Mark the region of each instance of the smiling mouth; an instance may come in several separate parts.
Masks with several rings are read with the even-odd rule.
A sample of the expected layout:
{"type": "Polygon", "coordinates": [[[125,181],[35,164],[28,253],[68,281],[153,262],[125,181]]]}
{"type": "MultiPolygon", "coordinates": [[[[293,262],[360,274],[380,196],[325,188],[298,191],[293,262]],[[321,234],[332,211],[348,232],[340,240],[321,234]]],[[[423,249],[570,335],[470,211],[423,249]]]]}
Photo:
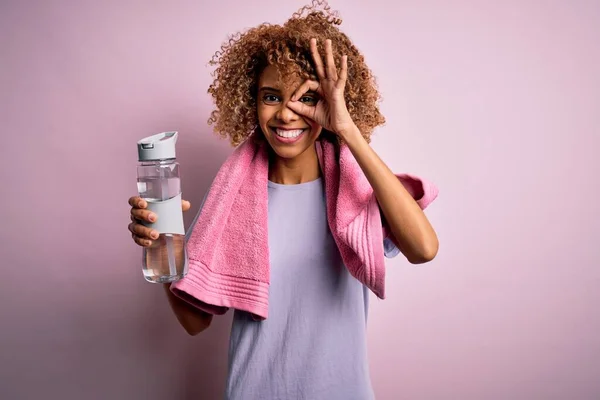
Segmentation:
{"type": "Polygon", "coordinates": [[[305,129],[283,129],[270,127],[271,131],[277,136],[284,139],[293,139],[297,138],[303,133],[306,131],[306,127],[305,129]]]}

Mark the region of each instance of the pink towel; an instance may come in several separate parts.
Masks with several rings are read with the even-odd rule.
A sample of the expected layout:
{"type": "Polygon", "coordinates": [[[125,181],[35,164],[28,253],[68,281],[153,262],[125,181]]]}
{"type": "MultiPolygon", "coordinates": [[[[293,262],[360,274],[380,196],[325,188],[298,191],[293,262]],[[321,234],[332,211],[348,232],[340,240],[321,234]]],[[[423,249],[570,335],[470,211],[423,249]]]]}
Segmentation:
{"type": "MultiPolygon", "coordinates": [[[[248,140],[235,150],[220,169],[212,185],[188,242],[189,272],[185,277],[171,286],[172,292],[210,314],[224,314],[230,307],[252,313],[256,319],[266,319],[268,315],[269,280],[270,276],[268,236],[268,153],[265,145],[257,145],[254,140],[248,140]]],[[[384,280],[385,274],[383,240],[387,230],[382,225],[380,210],[372,188],[347,146],[338,146],[326,141],[317,141],[316,146],[325,185],[328,224],[343,260],[350,273],[369,288],[380,298],[384,298],[384,280]]],[[[397,176],[423,209],[437,197],[437,190],[435,186],[417,177],[405,174],[397,176]]]]}

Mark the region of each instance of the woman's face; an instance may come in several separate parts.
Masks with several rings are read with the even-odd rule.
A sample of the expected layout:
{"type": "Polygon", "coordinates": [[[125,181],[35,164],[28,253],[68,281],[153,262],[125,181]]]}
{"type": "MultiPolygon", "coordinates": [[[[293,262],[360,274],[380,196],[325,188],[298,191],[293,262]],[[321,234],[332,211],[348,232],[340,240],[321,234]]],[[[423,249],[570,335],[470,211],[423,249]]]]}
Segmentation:
{"type": "MultiPolygon", "coordinates": [[[[270,65],[263,70],[258,82],[257,103],[258,123],[266,139],[276,154],[281,158],[292,159],[304,153],[307,149],[312,148],[322,129],[321,126],[310,120],[297,114],[287,107],[287,103],[291,98],[295,91],[302,83],[301,78],[280,77],[277,67],[270,65]]],[[[309,105],[316,105],[318,98],[316,93],[308,92],[299,100],[309,105]]]]}

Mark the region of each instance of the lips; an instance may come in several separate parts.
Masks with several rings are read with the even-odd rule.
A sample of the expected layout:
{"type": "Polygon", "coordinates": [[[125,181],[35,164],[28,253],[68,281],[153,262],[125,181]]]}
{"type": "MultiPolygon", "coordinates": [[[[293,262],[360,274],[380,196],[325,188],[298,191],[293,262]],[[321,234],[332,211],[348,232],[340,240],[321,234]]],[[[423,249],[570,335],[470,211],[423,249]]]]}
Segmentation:
{"type": "Polygon", "coordinates": [[[270,127],[270,128],[274,135],[276,139],[284,143],[293,143],[299,140],[307,130],[309,128],[295,129],[287,129],[274,127],[270,127]]]}

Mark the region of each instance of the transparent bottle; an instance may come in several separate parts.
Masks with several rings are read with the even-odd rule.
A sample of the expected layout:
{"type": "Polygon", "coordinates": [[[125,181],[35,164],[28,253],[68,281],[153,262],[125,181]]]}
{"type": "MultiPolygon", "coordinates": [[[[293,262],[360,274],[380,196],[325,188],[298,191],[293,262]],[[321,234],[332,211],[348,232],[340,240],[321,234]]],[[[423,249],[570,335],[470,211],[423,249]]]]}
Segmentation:
{"type": "Polygon", "coordinates": [[[147,209],[159,216],[154,223],[143,222],[141,223],[159,232],[159,238],[149,247],[144,247],[142,264],[144,277],[148,282],[157,283],[165,283],[177,281],[187,274],[188,262],[182,211],[181,206],[181,192],[179,168],[175,155],[175,147],[178,132],[165,132],[141,139],[138,143],[139,164],[137,170],[137,183],[139,195],[147,202],[147,209]]]}

